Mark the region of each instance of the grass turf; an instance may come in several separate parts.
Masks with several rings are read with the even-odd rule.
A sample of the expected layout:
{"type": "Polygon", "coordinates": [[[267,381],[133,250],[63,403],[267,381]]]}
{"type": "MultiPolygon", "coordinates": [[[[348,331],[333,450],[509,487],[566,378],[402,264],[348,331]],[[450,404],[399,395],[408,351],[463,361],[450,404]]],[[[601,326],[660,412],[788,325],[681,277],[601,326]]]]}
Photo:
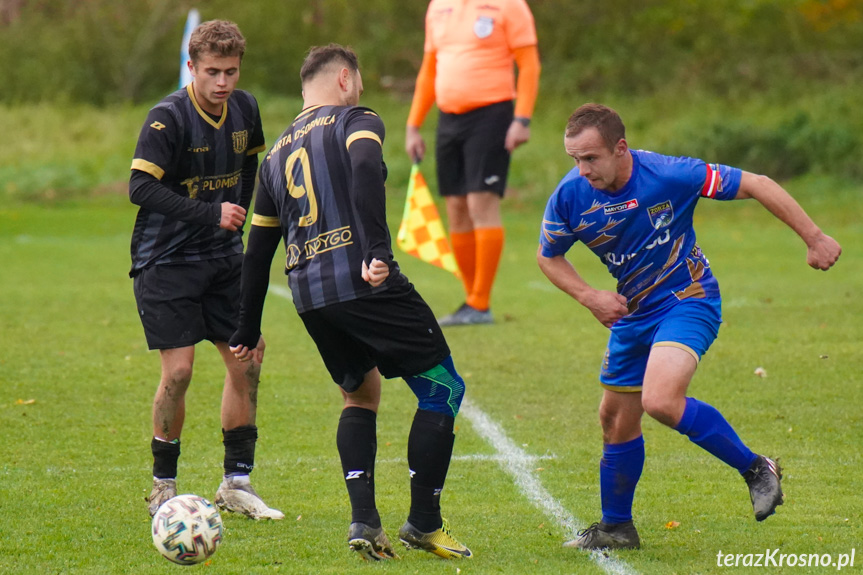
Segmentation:
{"type": "MultiPolygon", "coordinates": [[[[794,181],[789,188],[821,226],[843,244],[845,252],[836,268],[824,274],[807,268],[802,241],[753,202],[702,202],[695,216],[699,239],[723,288],[725,324],[694,380],[690,393],[719,407],[754,450],[780,457],[785,469],[786,504],[764,524],[753,521],[745,485],[737,475],[674,432],[646,419],[647,465],[636,496],[635,515],[645,548],[616,554],[635,573],[720,573],[716,553],[849,553],[860,540],[863,517],[860,440],[863,435],[860,341],[863,228],[859,222],[859,186],[815,176],[794,181]],[[766,369],[767,378],[753,375],[757,366],[766,369]]],[[[120,120],[125,137],[110,141],[114,151],[97,176],[78,166],[72,141],[47,154],[94,181],[96,193],[49,194],[45,187],[33,202],[20,194],[31,182],[8,163],[7,203],[0,211],[0,415],[5,447],[0,472],[0,573],[166,573],[176,569],[153,550],[143,499],[150,489],[150,407],[159,372],[158,354],[146,351],[128,277],[128,245],[135,212],[110,173],[126,167],[144,110],[134,110],[135,121],[120,120]]],[[[475,551],[475,560],[453,564],[419,552],[402,552],[402,561],[363,567],[345,546],[350,511],[334,444],[340,398],[290,303],[272,293],[266,305],[264,327],[268,348],[259,400],[260,440],[254,481],[268,502],[286,512],[286,521],[267,524],[227,515],[225,543],[203,568],[212,573],[339,573],[363,569],[403,573],[604,573],[591,557],[560,546],[572,528],[533,504],[508,472],[515,462],[494,460],[495,451],[465,417],[458,419],[457,442],[443,503],[456,535],[475,551]]],[[[607,333],[587,311],[551,286],[535,266],[534,255],[544,197],[570,164],[559,148],[556,124],[538,118],[532,143],[514,159],[513,193],[504,205],[507,240],[493,299],[498,325],[449,329],[446,333],[472,402],[500,425],[520,451],[536,457],[529,470],[553,500],[584,525],[599,518],[598,465],[602,443],[596,411],[600,393],[596,380],[607,333]]],[[[180,463],[180,490],[212,497],[222,472],[218,408],[223,371],[215,349],[204,343],[198,349],[180,463]]],[[[379,422],[378,505],[391,539],[407,514],[406,438],[416,400],[401,381],[386,382],[379,422]]],[[[439,315],[462,303],[456,278],[397,252],[402,267],[439,315]]],[[[398,126],[392,126],[387,143],[391,229],[398,225],[408,170],[398,126]]],[[[613,282],[601,264],[580,245],[571,259],[589,282],[612,290],[613,282]]],[[[268,126],[283,126],[298,102],[274,100],[265,105],[268,126]]],[[[86,109],[79,116],[104,123],[105,116],[86,109]]],[[[271,281],[284,285],[277,256],[271,281]]],[[[808,572],[799,566],[770,572],[808,572]]]]}

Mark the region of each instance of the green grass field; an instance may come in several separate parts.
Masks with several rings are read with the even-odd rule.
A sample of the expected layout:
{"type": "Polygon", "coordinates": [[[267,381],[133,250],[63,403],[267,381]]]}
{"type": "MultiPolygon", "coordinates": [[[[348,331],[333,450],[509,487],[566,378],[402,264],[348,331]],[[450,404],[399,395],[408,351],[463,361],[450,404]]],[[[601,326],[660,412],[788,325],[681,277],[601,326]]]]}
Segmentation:
{"type": "MultiPolygon", "coordinates": [[[[836,268],[824,274],[807,268],[803,242],[753,202],[702,202],[696,215],[700,241],[723,288],[725,324],[695,378],[690,394],[718,406],[754,450],[779,457],[785,469],[786,504],[763,524],[754,520],[743,480],[674,431],[646,420],[647,464],[636,496],[635,513],[644,548],[600,560],[560,545],[599,516],[598,466],[602,443],[596,410],[600,395],[597,378],[607,333],[586,310],[547,283],[533,260],[544,198],[570,164],[559,148],[558,126],[539,122],[532,144],[516,157],[513,199],[505,204],[507,242],[493,299],[497,325],[447,330],[457,367],[467,380],[470,406],[457,421],[457,443],[442,505],[456,533],[476,554],[470,562],[448,563],[421,552],[402,552],[402,560],[363,566],[345,545],[350,513],[335,446],[335,432],[341,401],[290,302],[271,292],[265,310],[264,331],[268,345],[259,399],[260,436],[254,481],[268,502],[287,513],[284,522],[258,523],[227,515],[224,544],[206,565],[193,568],[210,573],[575,573],[706,574],[747,571],[717,566],[717,553],[843,554],[856,548],[855,573],[863,562],[863,457],[860,450],[863,428],[861,261],[860,185],[812,176],[789,183],[789,188],[821,226],[843,244],[844,253],[836,268]],[[490,429],[504,432],[509,443],[489,439],[490,429]],[[753,375],[762,366],[768,377],[753,375]]],[[[159,355],[146,349],[127,272],[129,239],[136,210],[121,192],[143,110],[132,110],[113,123],[94,111],[80,111],[87,124],[105,122],[100,138],[110,141],[114,154],[99,160],[108,166],[95,193],[21,198],[25,171],[4,160],[7,200],[0,212],[0,413],[4,444],[0,475],[0,573],[169,573],[181,568],[162,559],[152,546],[144,498],[150,489],[150,407],[159,372],[159,355]]],[[[199,345],[179,468],[180,490],[212,498],[222,473],[218,408],[223,370],[213,346],[199,345]]],[[[393,538],[409,510],[406,439],[416,399],[401,381],[386,382],[379,420],[378,502],[385,527],[393,538]]],[[[462,303],[455,277],[396,252],[402,267],[439,315],[462,303]]],[[[388,146],[391,229],[398,227],[408,167],[401,151],[400,126],[393,121],[388,146]]],[[[595,286],[614,287],[603,266],[580,245],[571,255],[576,266],[595,286]]],[[[81,171],[72,144],[50,151],[51,160],[29,160],[31,169],[81,171]]],[[[277,101],[266,110],[274,125],[282,126],[291,114],[277,101]]],[[[827,573],[836,568],[770,567],[768,573],[827,573]]],[[[277,256],[271,281],[284,285],[277,256]]]]}

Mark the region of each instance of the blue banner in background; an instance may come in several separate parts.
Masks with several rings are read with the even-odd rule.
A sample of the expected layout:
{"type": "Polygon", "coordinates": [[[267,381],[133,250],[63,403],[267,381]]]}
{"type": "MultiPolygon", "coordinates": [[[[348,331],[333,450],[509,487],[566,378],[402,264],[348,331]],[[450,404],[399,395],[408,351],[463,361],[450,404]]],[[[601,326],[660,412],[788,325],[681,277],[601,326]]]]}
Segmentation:
{"type": "Polygon", "coordinates": [[[179,88],[181,89],[192,81],[192,77],[187,65],[189,58],[188,46],[192,32],[200,23],[200,15],[197,9],[194,8],[189,11],[183,37],[181,49],[180,62],[180,71],[179,88]]]}

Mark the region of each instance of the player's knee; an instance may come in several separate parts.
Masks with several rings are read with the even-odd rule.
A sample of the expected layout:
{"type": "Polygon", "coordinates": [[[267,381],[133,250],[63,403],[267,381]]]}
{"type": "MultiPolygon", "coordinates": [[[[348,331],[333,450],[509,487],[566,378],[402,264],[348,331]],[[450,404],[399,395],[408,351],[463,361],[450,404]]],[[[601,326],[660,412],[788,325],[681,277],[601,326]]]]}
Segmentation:
{"type": "Polygon", "coordinates": [[[605,430],[610,429],[614,424],[616,417],[616,411],[609,406],[602,402],[599,407],[599,418],[602,429],[605,430]]]}
{"type": "Polygon", "coordinates": [[[625,401],[620,401],[621,397],[616,396],[611,399],[606,398],[601,402],[599,410],[599,417],[603,433],[603,441],[607,444],[622,443],[640,434],[640,427],[641,411],[637,403],[637,399],[634,395],[631,400],[627,395],[625,401]]]}
{"type": "Polygon", "coordinates": [[[191,364],[177,364],[164,368],[162,374],[162,386],[183,391],[187,388],[192,378],[193,369],[191,364]]]}
{"type": "Polygon", "coordinates": [[[622,421],[625,417],[626,410],[624,404],[618,400],[618,396],[616,394],[610,399],[604,396],[599,407],[599,419],[603,430],[612,431],[621,425],[622,421]]]}
{"type": "Polygon", "coordinates": [[[675,398],[665,397],[655,394],[644,393],[642,397],[642,406],[644,410],[649,416],[663,424],[671,426],[675,425],[679,419],[678,414],[679,409],[675,398]]]}
{"type": "Polygon", "coordinates": [[[247,379],[249,383],[253,388],[257,388],[259,382],[261,370],[261,364],[254,361],[249,361],[243,370],[243,376],[247,379]]]}
{"type": "Polygon", "coordinates": [[[464,381],[454,368],[452,358],[448,357],[437,366],[423,373],[405,378],[410,388],[417,397],[419,409],[440,413],[453,417],[457,416],[465,391],[465,385],[464,381]]]}

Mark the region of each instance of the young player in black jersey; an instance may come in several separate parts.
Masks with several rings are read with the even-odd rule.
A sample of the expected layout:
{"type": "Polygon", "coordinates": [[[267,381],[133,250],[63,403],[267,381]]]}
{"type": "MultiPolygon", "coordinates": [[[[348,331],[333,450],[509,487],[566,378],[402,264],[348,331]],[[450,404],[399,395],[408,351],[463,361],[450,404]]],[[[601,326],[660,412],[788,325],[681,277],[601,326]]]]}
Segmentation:
{"type": "Polygon", "coordinates": [[[262,338],[252,362],[240,363],[229,350],[227,341],[236,327],[243,248],[241,232],[253,193],[259,153],[266,148],[257,103],[251,94],[236,89],[246,42],[235,23],[209,20],[194,30],[189,43],[191,84],[165,98],[150,111],[141,132],[132,164],[129,191],[131,202],[140,206],[133,233],[131,250],[135,297],[149,348],[160,350],[162,376],[153,404],[153,489],[147,500],[151,517],[161,504],[177,494],[176,481],[181,433],[185,417],[185,394],[191,379],[196,344],[205,339],[212,341],[223,358],[227,371],[222,397],[221,418],[225,450],[224,465],[225,475],[214,499],[220,507],[258,519],[282,519],[284,514],[265,505],[248,481],[253,466],[257,433],[255,422],[258,381],[265,346],[262,338]]]}
{"type": "Polygon", "coordinates": [[[357,106],[363,87],[355,53],[335,44],[312,49],[301,68],[304,108],[267,155],[261,166],[260,183],[243,271],[240,326],[230,341],[232,351],[242,360],[253,359],[260,333],[261,316],[268,283],[270,263],[282,237],[287,251],[286,270],[296,307],[333,380],[341,387],[344,403],[337,431],[337,443],[352,509],[348,544],[364,558],[378,560],[395,556],[375,505],[376,416],[381,394],[381,377],[403,377],[419,400],[408,441],[408,459],[411,475],[411,506],[407,521],[398,532],[407,547],[420,548],[445,558],[471,558],[471,551],[452,536],[440,512],[440,498],[452,454],[454,422],[464,393],[464,382],[454,368],[450,352],[436,318],[394,261],[385,214],[385,165],[382,158],[383,122],[372,110],[357,106]]]}

